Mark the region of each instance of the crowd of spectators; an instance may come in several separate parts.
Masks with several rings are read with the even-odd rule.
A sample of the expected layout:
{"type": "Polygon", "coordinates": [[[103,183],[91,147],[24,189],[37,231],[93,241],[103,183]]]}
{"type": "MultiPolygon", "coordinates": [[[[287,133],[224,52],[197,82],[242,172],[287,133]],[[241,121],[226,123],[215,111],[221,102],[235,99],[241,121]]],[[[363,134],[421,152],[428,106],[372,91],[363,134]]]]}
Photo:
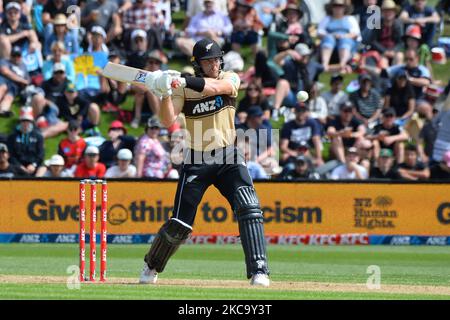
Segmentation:
{"type": "Polygon", "coordinates": [[[344,179],[362,180],[371,179],[407,180],[450,179],[450,85],[435,77],[432,66],[446,62],[445,50],[438,41],[445,16],[450,10],[450,1],[441,0],[435,8],[425,0],[398,1],[390,0],[330,0],[323,9],[325,14],[321,22],[315,25],[308,22],[300,4],[291,0],[0,0],[0,118],[18,117],[18,123],[10,133],[0,136],[0,177],[26,176],[45,177],[91,177],[177,179],[184,139],[182,117],[171,128],[165,128],[158,119],[160,100],[143,86],[126,84],[102,77],[99,70],[109,61],[151,71],[167,70],[172,59],[186,62],[182,73],[195,74],[189,63],[195,41],[208,37],[218,42],[224,50],[224,69],[236,71],[241,77],[241,92],[235,117],[236,128],[242,131],[255,130],[259,142],[263,131],[266,136],[264,144],[250,142],[241,147],[253,179],[291,180],[344,179]],[[45,140],[58,137],[58,152],[45,161],[45,140]],[[105,113],[116,114],[118,119],[108,124],[107,136],[103,137],[99,129],[105,113]],[[172,21],[173,11],[187,11],[182,26],[177,28],[172,21]],[[299,90],[308,92],[310,99],[303,103],[297,98],[299,90]],[[132,112],[121,108],[126,101],[132,101],[132,112]],[[141,130],[138,136],[128,134],[127,127],[141,130]],[[22,107],[13,108],[15,101],[22,107]]]}

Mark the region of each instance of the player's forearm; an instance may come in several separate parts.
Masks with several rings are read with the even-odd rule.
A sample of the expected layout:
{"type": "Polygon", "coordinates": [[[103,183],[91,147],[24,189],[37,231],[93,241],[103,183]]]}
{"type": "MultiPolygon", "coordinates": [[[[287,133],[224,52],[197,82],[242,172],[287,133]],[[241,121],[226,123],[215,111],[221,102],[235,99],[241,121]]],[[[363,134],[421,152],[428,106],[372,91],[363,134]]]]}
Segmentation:
{"type": "Polygon", "coordinates": [[[177,114],[176,116],[172,101],[170,97],[166,97],[162,99],[161,104],[159,115],[161,123],[166,127],[170,127],[176,120],[177,118],[177,114]]]}
{"type": "Polygon", "coordinates": [[[229,81],[223,80],[213,79],[209,78],[205,78],[205,86],[202,92],[205,95],[209,96],[223,94],[232,95],[234,90],[233,87],[229,81]]]}

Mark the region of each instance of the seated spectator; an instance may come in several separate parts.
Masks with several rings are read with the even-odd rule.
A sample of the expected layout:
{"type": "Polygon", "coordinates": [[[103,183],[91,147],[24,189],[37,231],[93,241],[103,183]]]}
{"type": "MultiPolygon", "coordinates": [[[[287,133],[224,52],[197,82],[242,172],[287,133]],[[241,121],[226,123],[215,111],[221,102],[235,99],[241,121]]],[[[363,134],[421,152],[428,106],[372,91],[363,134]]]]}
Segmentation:
{"type": "Polygon", "coordinates": [[[363,142],[366,131],[364,124],[357,119],[354,115],[354,105],[349,101],[340,105],[340,115],[328,123],[327,135],[331,138],[331,153],[336,159],[342,163],[345,163],[345,149],[351,148],[363,142]]]}
{"type": "Polygon", "coordinates": [[[418,102],[417,109],[418,115],[421,120],[422,118],[424,122],[419,134],[418,146],[419,156],[423,162],[428,163],[432,158],[433,150],[436,139],[439,126],[439,122],[436,119],[437,114],[434,113],[433,106],[429,103],[425,101],[418,102]]]}
{"type": "Polygon", "coordinates": [[[55,154],[48,160],[44,162],[44,166],[39,167],[36,173],[36,177],[53,178],[65,178],[74,177],[71,171],[65,168],[64,158],[60,154],[55,154]]]}
{"type": "Polygon", "coordinates": [[[186,35],[185,37],[180,37],[175,40],[177,46],[182,53],[189,57],[191,57],[194,45],[198,41],[206,37],[215,41],[222,46],[225,42],[225,38],[230,36],[233,28],[233,26],[228,15],[223,14],[216,10],[215,0],[204,0],[204,11],[192,17],[185,31],[186,35]]]}
{"type": "Polygon", "coordinates": [[[361,166],[359,163],[359,158],[357,148],[351,147],[346,150],[345,157],[345,163],[335,168],[332,172],[330,176],[331,180],[342,180],[346,179],[355,180],[364,180],[368,178],[368,173],[365,167],[361,166]]]}
{"type": "MultiPolygon", "coordinates": [[[[93,26],[99,26],[103,28],[106,32],[107,36],[105,37],[106,43],[110,43],[109,42],[122,34],[121,19],[119,15],[119,9],[118,2],[114,1],[102,0],[98,0],[94,1],[87,1],[81,12],[81,25],[87,30],[91,30],[93,26]]],[[[125,1],[121,1],[122,4],[125,1]]]]}
{"type": "Polygon", "coordinates": [[[312,86],[309,93],[309,99],[307,103],[310,111],[310,117],[318,121],[321,126],[325,125],[327,121],[328,115],[328,108],[326,100],[321,96],[319,95],[319,91],[318,84],[315,82],[312,86]]]}
{"type": "Polygon", "coordinates": [[[398,72],[406,72],[407,78],[412,85],[413,86],[416,100],[424,98],[424,89],[431,84],[431,74],[428,68],[424,66],[419,64],[419,58],[418,53],[414,50],[406,50],[405,56],[406,64],[393,66],[386,70],[388,75],[391,80],[395,77],[398,72]]]}
{"type": "Polygon", "coordinates": [[[15,129],[13,133],[8,136],[8,148],[10,152],[12,163],[20,165],[21,169],[29,175],[34,175],[37,169],[43,161],[44,155],[44,140],[42,136],[35,126],[33,114],[31,107],[23,107],[20,109],[19,124],[15,129]]]}
{"type": "Polygon", "coordinates": [[[242,45],[250,45],[254,57],[258,49],[258,44],[260,40],[259,32],[262,30],[263,26],[262,22],[260,21],[257,13],[252,4],[244,0],[237,0],[235,8],[229,12],[229,16],[233,26],[233,31],[231,35],[231,42],[232,50],[239,53],[242,45]]]}
{"type": "Polygon", "coordinates": [[[86,130],[92,128],[96,128],[100,121],[100,110],[98,104],[92,103],[78,95],[78,92],[74,84],[69,82],[66,86],[65,90],[63,95],[57,98],[55,103],[58,107],[59,111],[59,116],[63,119],[67,121],[75,120],[81,123],[83,130],[86,130]]]}
{"type": "Polygon", "coordinates": [[[274,20],[274,17],[285,9],[287,1],[285,0],[260,0],[255,3],[254,6],[259,18],[263,24],[264,28],[268,29],[274,20]]]}
{"type": "Polygon", "coordinates": [[[79,41],[75,34],[69,30],[67,23],[67,19],[65,14],[57,14],[53,20],[54,32],[48,35],[44,40],[43,55],[48,56],[52,53],[51,46],[56,42],[63,42],[67,54],[79,54],[80,52],[79,41]]]}
{"type": "Polygon", "coordinates": [[[6,19],[3,20],[0,25],[0,58],[9,58],[13,47],[18,47],[22,51],[34,52],[37,50],[41,50],[41,45],[35,32],[29,22],[20,20],[22,8],[19,3],[12,1],[7,4],[5,8],[6,15],[6,19]]]}
{"type": "Polygon", "coordinates": [[[381,149],[375,166],[372,167],[370,171],[370,179],[387,179],[391,180],[398,179],[398,173],[394,165],[395,162],[394,157],[392,150],[388,149],[381,149]]]}
{"type": "Polygon", "coordinates": [[[263,180],[269,179],[269,177],[265,171],[262,165],[252,160],[255,157],[252,157],[251,152],[251,147],[247,142],[244,147],[245,149],[243,153],[244,153],[245,160],[248,171],[252,180],[258,179],[263,180]]]}
{"type": "MultiPolygon", "coordinates": [[[[102,92],[98,97],[99,103],[102,107],[102,112],[120,112],[119,105],[125,101],[126,99],[128,88],[128,84],[124,82],[120,82],[115,80],[104,77],[100,77],[102,92]]],[[[110,51],[108,58],[109,62],[116,63],[121,63],[120,57],[118,51],[110,51]]]]}
{"type": "Polygon", "coordinates": [[[274,100],[274,111],[273,116],[276,120],[279,108],[283,105],[289,108],[294,108],[297,103],[296,93],[301,90],[309,92],[312,85],[316,81],[323,70],[323,67],[319,64],[311,59],[312,50],[307,45],[300,43],[296,45],[295,50],[288,50],[283,59],[283,55],[278,56],[278,62],[283,68],[283,75],[279,81],[278,79],[274,100]]]}
{"type": "Polygon", "coordinates": [[[65,168],[70,169],[74,171],[75,167],[80,163],[85,150],[87,146],[86,141],[80,135],[81,131],[81,127],[78,121],[74,120],[71,120],[68,125],[67,133],[67,137],[61,140],[58,146],[58,154],[64,158],[65,162],[65,168]]]}
{"type": "Polygon", "coordinates": [[[450,151],[449,149],[444,155],[441,162],[431,167],[430,173],[430,177],[431,179],[442,180],[449,180],[450,182],[450,151]]]}
{"type": "Polygon", "coordinates": [[[403,25],[401,21],[397,19],[397,15],[399,8],[393,0],[384,0],[381,8],[382,12],[381,28],[375,28],[371,30],[369,40],[364,43],[370,45],[371,49],[376,51],[382,55],[382,65],[385,69],[390,65],[399,63],[399,55],[402,45],[401,41],[403,34],[403,25]]]}
{"type": "Polygon", "coordinates": [[[149,119],[145,128],[145,134],[140,137],[137,143],[135,151],[135,160],[137,171],[137,177],[139,178],[144,177],[162,179],[166,177],[170,164],[169,156],[158,139],[159,134],[162,127],[161,123],[155,116],[149,119]]]}
{"type": "Polygon", "coordinates": [[[44,62],[42,70],[44,80],[47,80],[51,78],[53,74],[55,64],[60,63],[64,65],[64,70],[66,74],[67,79],[72,82],[75,82],[75,73],[74,64],[70,57],[66,53],[66,49],[64,43],[65,42],[57,41],[52,43],[51,47],[51,51],[52,55],[47,58],[49,59],[44,62]]]}
{"type": "Polygon", "coordinates": [[[22,166],[15,164],[11,164],[9,161],[10,154],[9,153],[7,145],[3,143],[0,143],[0,178],[10,178],[24,176],[28,176],[27,172],[20,167],[22,166]]]}
{"type": "Polygon", "coordinates": [[[28,73],[27,69],[25,65],[22,61],[22,54],[20,48],[14,47],[11,52],[11,59],[4,59],[0,60],[0,81],[7,84],[7,90],[0,106],[0,117],[10,117],[14,114],[11,111],[11,106],[14,98],[21,95],[22,90],[26,88],[30,83],[31,78],[28,73]]]}
{"type": "Polygon", "coordinates": [[[328,110],[328,118],[333,119],[340,115],[340,111],[339,106],[343,105],[344,103],[348,101],[349,97],[347,93],[342,90],[343,86],[343,78],[341,74],[336,74],[331,77],[330,82],[330,91],[326,92],[321,95],[325,100],[327,104],[328,110]]]}
{"type": "Polygon", "coordinates": [[[295,158],[300,154],[294,149],[293,144],[299,144],[303,141],[307,142],[309,145],[314,146],[314,165],[319,166],[324,163],[322,156],[321,129],[319,123],[313,119],[309,117],[309,107],[303,104],[299,104],[296,108],[295,119],[285,124],[281,130],[280,139],[280,149],[282,153],[281,158],[282,162],[288,162],[290,158],[295,158]]]}
{"type": "Polygon", "coordinates": [[[105,178],[132,178],[136,177],[136,167],[131,163],[133,158],[132,152],[128,149],[120,149],[117,154],[117,165],[112,166],[106,170],[105,178]]]}
{"type": "Polygon", "coordinates": [[[392,107],[396,111],[397,117],[397,123],[402,127],[410,117],[411,117],[415,110],[416,103],[414,90],[412,85],[408,80],[406,72],[404,70],[400,70],[394,77],[391,83],[391,87],[387,90],[384,104],[384,108],[392,107]]]}
{"type": "Polygon", "coordinates": [[[106,170],[105,165],[99,162],[99,151],[97,147],[91,145],[86,148],[84,154],[83,160],[77,165],[74,174],[75,178],[103,178],[105,174],[106,170]]]}
{"type": "Polygon", "coordinates": [[[106,43],[107,34],[106,33],[104,29],[100,26],[95,25],[91,28],[90,32],[87,37],[87,41],[88,41],[87,47],[85,51],[89,53],[102,52],[106,54],[109,54],[109,49],[106,43]]]}
{"type": "MultiPolygon", "coordinates": [[[[133,128],[138,128],[142,121],[146,121],[154,115],[159,114],[160,104],[160,99],[151,92],[146,87],[133,85],[131,88],[132,92],[134,92],[134,117],[130,125],[133,128]],[[145,113],[145,117],[143,117],[143,113],[145,113]]],[[[162,64],[167,61],[167,59],[162,51],[158,50],[152,50],[147,56],[146,64],[144,70],[150,71],[152,72],[156,71],[161,70],[162,64]]]]}
{"type": "Polygon", "coordinates": [[[400,163],[397,167],[397,170],[400,177],[405,180],[427,180],[430,176],[430,171],[428,167],[422,162],[418,160],[418,153],[416,145],[408,145],[405,149],[405,159],[404,163],[400,163]]]}
{"type": "Polygon", "coordinates": [[[337,49],[339,57],[339,70],[342,74],[348,72],[347,64],[350,60],[352,54],[356,51],[358,42],[361,38],[360,29],[357,21],[354,16],[349,15],[350,11],[350,7],[345,0],[331,0],[330,4],[331,8],[329,13],[320,23],[318,27],[318,35],[321,40],[321,60],[325,71],[330,71],[330,63],[334,50],[337,49]]]}
{"type": "MultiPolygon", "coordinates": [[[[431,62],[432,58],[430,47],[425,43],[423,43],[421,33],[420,26],[416,25],[410,25],[406,30],[404,37],[403,35],[404,45],[404,51],[410,50],[414,50],[418,53],[419,59],[419,64],[427,67],[432,72],[431,66],[431,62]]],[[[403,59],[404,55],[402,51],[399,54],[399,63],[403,63],[403,59]]]]}
{"type": "Polygon", "coordinates": [[[350,95],[349,100],[355,105],[356,109],[354,114],[356,118],[362,122],[367,128],[372,127],[379,120],[381,113],[382,104],[382,100],[380,95],[374,87],[373,89],[373,84],[371,76],[367,74],[364,74],[359,76],[359,82],[360,88],[356,91],[350,95]]]}
{"type": "Polygon", "coordinates": [[[404,8],[399,17],[402,22],[407,26],[414,24],[420,25],[424,40],[424,41],[429,47],[433,46],[434,37],[437,29],[437,26],[440,22],[440,17],[436,10],[432,7],[427,5],[427,0],[414,0],[414,4],[408,5],[404,8]]]}
{"type": "MultiPolygon", "coordinates": [[[[69,1],[65,0],[47,0],[44,4],[42,15],[42,19],[41,23],[43,24],[44,32],[46,35],[54,33],[53,32],[54,27],[52,22],[58,14],[62,14],[66,15],[70,12],[69,7],[69,1]]],[[[79,17],[75,17],[75,22],[78,27],[79,24],[79,17]]],[[[73,17],[68,16],[72,19],[73,17]]]]}
{"type": "Polygon", "coordinates": [[[269,173],[270,173],[278,169],[278,164],[274,157],[275,155],[275,150],[272,141],[272,128],[269,122],[264,122],[262,109],[258,106],[252,106],[247,111],[247,117],[245,123],[236,126],[238,141],[243,137],[247,138],[250,149],[251,160],[261,165],[269,173]]]}
{"type": "Polygon", "coordinates": [[[252,81],[246,89],[246,93],[243,99],[239,103],[237,111],[237,116],[239,123],[244,123],[246,119],[247,115],[247,110],[252,106],[259,106],[263,111],[263,117],[266,121],[270,119],[270,113],[271,107],[268,101],[265,97],[263,93],[262,88],[256,81],[252,81]]]}
{"type": "Polygon", "coordinates": [[[149,52],[148,47],[147,34],[143,29],[132,30],[134,31],[131,34],[131,44],[130,49],[127,53],[126,64],[127,65],[134,68],[143,69],[147,63],[148,55],[149,52]]]}
{"type": "Polygon", "coordinates": [[[375,126],[372,134],[366,137],[373,142],[374,146],[374,158],[377,159],[382,148],[386,148],[392,150],[394,153],[397,163],[402,163],[404,160],[404,142],[408,139],[408,135],[402,128],[395,124],[396,120],[396,114],[393,108],[383,109],[381,123],[375,126]]]}
{"type": "Polygon", "coordinates": [[[110,139],[102,143],[99,148],[100,154],[100,160],[108,169],[115,164],[116,158],[118,151],[123,149],[134,150],[136,142],[135,137],[127,135],[127,131],[122,122],[115,119],[111,124],[108,130],[108,135],[110,139]]]}
{"type": "Polygon", "coordinates": [[[292,163],[290,163],[284,167],[283,171],[278,178],[281,180],[293,181],[304,180],[320,180],[320,175],[315,171],[312,159],[307,156],[299,155],[295,159],[292,163]]]}

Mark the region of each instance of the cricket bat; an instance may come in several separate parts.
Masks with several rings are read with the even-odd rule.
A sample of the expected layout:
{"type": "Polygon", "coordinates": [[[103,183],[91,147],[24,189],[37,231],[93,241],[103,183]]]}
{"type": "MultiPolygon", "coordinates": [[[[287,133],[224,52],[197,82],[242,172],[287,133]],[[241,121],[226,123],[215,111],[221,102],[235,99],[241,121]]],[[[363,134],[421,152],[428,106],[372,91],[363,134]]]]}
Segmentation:
{"type": "MultiPolygon", "coordinates": [[[[110,62],[108,62],[106,66],[103,68],[102,75],[107,78],[122,82],[134,84],[145,84],[146,79],[148,75],[152,72],[127,66],[110,62]]],[[[174,88],[178,87],[178,81],[173,80],[170,87],[174,88]]]]}

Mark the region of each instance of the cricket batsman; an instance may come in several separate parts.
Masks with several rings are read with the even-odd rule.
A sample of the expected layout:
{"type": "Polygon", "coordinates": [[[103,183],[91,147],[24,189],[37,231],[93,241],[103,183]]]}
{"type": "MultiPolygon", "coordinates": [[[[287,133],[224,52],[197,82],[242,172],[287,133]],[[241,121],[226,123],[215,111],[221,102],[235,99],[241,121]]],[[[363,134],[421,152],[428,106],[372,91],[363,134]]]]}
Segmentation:
{"type": "Polygon", "coordinates": [[[240,237],[244,253],[248,279],[251,285],[268,287],[270,283],[263,224],[263,216],[258,198],[242,154],[235,145],[236,135],[234,124],[237,97],[240,84],[239,76],[233,72],[225,72],[221,70],[223,63],[221,47],[214,41],[209,39],[202,39],[196,43],[193,49],[192,63],[195,71],[195,77],[185,76],[171,72],[156,72],[149,74],[145,81],[146,86],[156,95],[162,99],[160,114],[161,122],[168,128],[176,121],[178,115],[183,112],[185,116],[188,135],[188,148],[186,152],[177,188],[172,216],[161,227],[144,259],[145,263],[140,278],[140,283],[151,284],[156,283],[158,274],[163,271],[169,259],[191,233],[198,205],[209,186],[214,185],[229,202],[238,221],[240,237]],[[213,132],[213,141],[202,139],[208,132],[213,132]],[[223,161],[204,161],[212,157],[223,161]],[[201,134],[193,132],[201,129],[201,134]],[[174,88],[173,83],[178,84],[174,88]]]}

